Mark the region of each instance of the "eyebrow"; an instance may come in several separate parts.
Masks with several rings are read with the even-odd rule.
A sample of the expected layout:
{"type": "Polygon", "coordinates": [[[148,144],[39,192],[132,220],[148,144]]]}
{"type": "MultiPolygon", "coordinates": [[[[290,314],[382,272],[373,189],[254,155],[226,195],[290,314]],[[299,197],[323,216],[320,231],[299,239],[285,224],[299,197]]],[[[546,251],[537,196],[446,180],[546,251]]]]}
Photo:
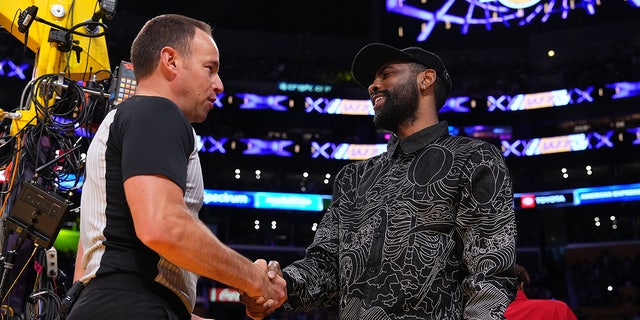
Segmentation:
{"type": "Polygon", "coordinates": [[[206,64],[204,65],[211,64],[214,68],[219,69],[220,63],[220,61],[218,60],[208,60],[204,63],[206,64]]]}

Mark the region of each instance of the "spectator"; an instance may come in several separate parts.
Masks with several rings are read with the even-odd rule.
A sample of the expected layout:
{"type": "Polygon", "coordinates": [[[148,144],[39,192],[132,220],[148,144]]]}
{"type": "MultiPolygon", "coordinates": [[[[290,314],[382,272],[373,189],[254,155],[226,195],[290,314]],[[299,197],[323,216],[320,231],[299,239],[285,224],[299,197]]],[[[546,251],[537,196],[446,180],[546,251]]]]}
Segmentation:
{"type": "Polygon", "coordinates": [[[530,279],[528,273],[524,267],[516,264],[516,270],[518,282],[518,288],[515,300],[510,303],[505,312],[506,320],[518,320],[522,319],[531,320],[577,320],[577,317],[564,301],[545,299],[529,299],[524,292],[525,286],[530,284],[530,279]]]}

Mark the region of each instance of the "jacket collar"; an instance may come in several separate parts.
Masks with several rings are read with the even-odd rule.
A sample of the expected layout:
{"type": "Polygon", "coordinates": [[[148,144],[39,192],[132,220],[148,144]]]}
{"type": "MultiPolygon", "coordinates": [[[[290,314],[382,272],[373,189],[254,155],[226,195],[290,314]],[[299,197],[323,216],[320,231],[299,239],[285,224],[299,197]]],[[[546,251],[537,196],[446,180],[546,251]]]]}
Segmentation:
{"type": "Polygon", "coordinates": [[[394,134],[392,134],[387,145],[387,156],[390,158],[396,158],[402,154],[411,154],[423,148],[434,141],[436,139],[442,136],[448,135],[448,124],[445,120],[433,125],[425,128],[404,139],[401,139],[394,134]]]}

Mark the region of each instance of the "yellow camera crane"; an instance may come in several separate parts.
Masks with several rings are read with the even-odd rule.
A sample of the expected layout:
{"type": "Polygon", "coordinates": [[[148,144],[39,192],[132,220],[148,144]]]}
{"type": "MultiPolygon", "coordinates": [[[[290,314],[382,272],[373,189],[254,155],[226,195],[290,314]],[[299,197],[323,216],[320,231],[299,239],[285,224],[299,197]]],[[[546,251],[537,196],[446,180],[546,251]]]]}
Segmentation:
{"type": "MultiPolygon", "coordinates": [[[[112,15],[115,8],[115,1],[100,0],[2,0],[0,4],[0,25],[23,43],[36,54],[36,59],[32,78],[35,79],[46,74],[58,74],[62,77],[77,81],[84,80],[102,80],[94,73],[101,70],[110,71],[110,67],[106,43],[104,35],[105,31],[104,25],[99,22],[102,17],[112,15]]],[[[11,135],[15,134],[22,128],[27,125],[37,116],[35,107],[30,106],[23,106],[12,114],[13,121],[11,128],[11,135]]],[[[53,99],[53,97],[37,97],[44,100],[53,99]]]]}
{"type": "MultiPolygon", "coordinates": [[[[6,178],[0,198],[0,212],[6,225],[0,232],[4,240],[4,230],[11,229],[18,234],[12,249],[7,250],[7,255],[0,258],[3,267],[0,282],[0,318],[5,319],[4,315],[13,316],[13,307],[6,301],[15,283],[10,282],[14,260],[25,236],[32,237],[35,245],[49,246],[55,238],[66,209],[54,203],[59,210],[55,220],[51,220],[49,199],[58,199],[59,184],[63,175],[71,173],[78,177],[82,175],[82,156],[73,152],[82,146],[75,135],[75,126],[89,125],[93,120],[93,112],[103,103],[106,111],[109,96],[97,82],[111,77],[111,73],[105,37],[107,26],[100,21],[104,18],[110,19],[115,13],[116,0],[0,0],[0,26],[10,33],[36,54],[31,82],[26,86],[17,109],[9,112],[0,109],[0,119],[11,118],[10,137],[1,147],[14,148],[16,152],[12,154],[5,171],[6,178]],[[92,103],[86,103],[88,94],[100,96],[92,103]],[[43,227],[54,227],[53,232],[41,233],[43,227]],[[45,168],[49,170],[37,180],[39,171],[45,168]],[[47,214],[41,215],[42,205],[47,206],[47,214]],[[19,190],[18,197],[10,197],[14,190],[19,190]],[[46,157],[45,164],[41,163],[41,156],[46,157]],[[29,219],[19,218],[26,213],[29,219]],[[37,194],[35,203],[32,194],[37,194]],[[41,242],[46,238],[48,242],[41,242]]],[[[57,268],[55,272],[49,271],[48,276],[57,274],[57,268]]],[[[72,203],[63,198],[64,205],[72,203]]],[[[2,162],[9,160],[3,154],[2,162]]],[[[29,306],[30,301],[24,301],[25,306],[29,306]]]]}

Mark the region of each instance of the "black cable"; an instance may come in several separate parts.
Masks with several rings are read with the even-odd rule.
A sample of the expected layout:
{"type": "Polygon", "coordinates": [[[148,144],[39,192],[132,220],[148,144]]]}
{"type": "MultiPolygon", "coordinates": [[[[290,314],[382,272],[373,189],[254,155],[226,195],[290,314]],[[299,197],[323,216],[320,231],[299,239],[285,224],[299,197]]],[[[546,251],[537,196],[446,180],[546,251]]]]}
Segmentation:
{"type": "Polygon", "coordinates": [[[38,17],[36,17],[35,20],[45,24],[59,30],[64,31],[67,36],[69,36],[72,34],[85,37],[92,38],[96,38],[105,35],[107,29],[107,25],[101,22],[89,21],[81,22],[67,29],[67,28],[60,26],[38,17]],[[82,33],[74,30],[86,26],[94,26],[92,27],[98,26],[102,28],[102,31],[98,33],[82,33]]]}
{"type": "MultiPolygon", "coordinates": [[[[47,74],[39,77],[32,82],[28,97],[25,102],[30,104],[35,110],[35,116],[32,120],[32,125],[23,128],[23,141],[22,145],[24,162],[34,169],[69,150],[74,150],[46,168],[38,172],[38,183],[52,189],[59,189],[59,184],[71,173],[76,175],[75,180],[79,179],[84,167],[81,152],[78,148],[81,139],[74,133],[77,127],[90,121],[92,113],[91,106],[86,104],[83,88],[76,82],[59,75],[47,74]]],[[[78,187],[78,180],[73,185],[78,187]]],[[[27,176],[25,180],[31,178],[27,176]]]]}
{"type": "Polygon", "coordinates": [[[61,304],[61,299],[53,291],[46,289],[31,293],[25,306],[26,315],[27,319],[44,320],[55,320],[59,319],[58,311],[61,304]]]}
{"type": "Polygon", "coordinates": [[[34,284],[33,292],[29,296],[25,304],[25,313],[26,319],[43,320],[59,320],[59,311],[61,304],[61,299],[55,291],[52,283],[53,279],[47,276],[47,270],[46,251],[42,247],[36,260],[42,268],[37,274],[37,278],[34,284]]]}

